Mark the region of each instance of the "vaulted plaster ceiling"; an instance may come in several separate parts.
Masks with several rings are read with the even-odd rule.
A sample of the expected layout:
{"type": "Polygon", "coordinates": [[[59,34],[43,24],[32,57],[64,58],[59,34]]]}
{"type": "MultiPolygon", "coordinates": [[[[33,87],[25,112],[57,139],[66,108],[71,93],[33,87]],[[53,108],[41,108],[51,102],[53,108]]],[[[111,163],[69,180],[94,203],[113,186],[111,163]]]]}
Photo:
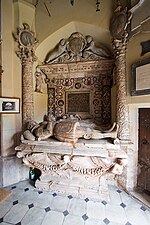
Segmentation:
{"type": "MultiPolygon", "coordinates": [[[[37,12],[43,12],[41,13],[46,14],[50,17],[53,16],[53,11],[56,5],[57,5],[58,11],[60,6],[62,11],[67,4],[70,8],[78,6],[79,7],[83,7],[85,4],[90,5],[91,8],[95,10],[96,13],[97,6],[100,11],[103,10],[105,11],[105,8],[103,6],[104,2],[108,2],[107,1],[101,0],[85,0],[87,1],[81,0],[66,0],[63,8],[61,4],[62,0],[23,0],[26,2],[35,6],[37,12]],[[97,5],[96,3],[101,3],[97,5]],[[82,3],[83,1],[83,5],[82,3]]],[[[120,0],[121,3],[124,4],[130,5],[130,9],[133,14],[134,14],[134,18],[132,20],[132,29],[134,29],[143,21],[149,17],[150,0],[120,0]],[[142,14],[141,12],[142,10],[142,14]]],[[[113,3],[114,4],[118,2],[118,0],[111,0],[113,3]]],[[[83,8],[82,8],[83,10],[85,9],[83,8]]]]}
{"type": "MultiPolygon", "coordinates": [[[[77,31],[83,33],[84,35],[88,34],[92,36],[96,40],[94,41],[99,41],[107,45],[111,42],[111,38],[109,32],[109,24],[113,11],[113,4],[118,0],[100,0],[100,11],[96,12],[96,0],[74,0],[74,4],[73,7],[70,3],[70,0],[23,0],[35,6],[36,12],[35,24],[36,30],[40,44],[37,49],[37,53],[40,52],[39,58],[43,59],[46,51],[52,47],[49,46],[55,46],[59,42],[61,38],[68,38],[72,32],[76,32],[77,31]]],[[[133,13],[133,17],[131,23],[131,28],[134,29],[139,26],[139,24],[149,16],[150,0],[132,0],[131,1],[120,0],[123,4],[127,3],[131,3],[131,12],[133,13]]]]}
{"type": "MultiPolygon", "coordinates": [[[[52,15],[51,8],[54,2],[58,2],[58,8],[59,6],[60,0],[59,2],[56,0],[24,0],[27,2],[35,6],[37,10],[40,10],[46,13],[50,16],[52,15]]],[[[86,0],[86,3],[89,4],[94,8],[95,8],[95,11],[100,11],[100,6],[102,3],[102,1],[100,0],[86,0]]],[[[78,6],[80,2],[81,4],[81,0],[80,1],[78,0],[66,0],[66,3],[72,7],[73,7],[78,4],[78,6]]]]}
{"type": "MultiPolygon", "coordinates": [[[[36,6],[39,5],[39,7],[45,8],[45,10],[46,12],[47,10],[45,6],[45,3],[49,8],[50,4],[51,4],[55,1],[57,0],[23,0],[31,4],[36,6]]],[[[131,6],[132,7],[136,6],[137,7],[141,6],[146,0],[121,0],[119,1],[123,3],[126,2],[127,2],[128,5],[128,2],[131,6]]],[[[91,4],[96,6],[96,2],[100,2],[101,5],[103,1],[104,0],[87,0],[88,3],[92,3],[91,4]]],[[[76,2],[78,2],[78,0],[77,0],[66,0],[70,5],[73,1],[75,6],[76,2]]],[[[115,2],[114,0],[111,1],[115,2]]],[[[117,0],[116,1],[117,3],[117,0]]]]}

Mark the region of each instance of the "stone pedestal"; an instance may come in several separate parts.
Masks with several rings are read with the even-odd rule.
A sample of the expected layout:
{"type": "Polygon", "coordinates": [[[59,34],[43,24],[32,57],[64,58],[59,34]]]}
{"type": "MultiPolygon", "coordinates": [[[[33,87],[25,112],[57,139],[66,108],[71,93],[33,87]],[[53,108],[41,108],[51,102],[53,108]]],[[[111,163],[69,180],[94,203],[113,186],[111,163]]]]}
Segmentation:
{"type": "Polygon", "coordinates": [[[38,189],[43,190],[49,190],[64,193],[68,195],[72,195],[77,196],[83,198],[87,197],[93,199],[105,199],[109,200],[108,184],[114,182],[117,186],[117,181],[114,176],[122,174],[124,165],[127,158],[126,154],[120,147],[120,145],[115,145],[111,143],[107,140],[88,140],[80,139],[73,148],[72,144],[65,142],[60,142],[54,139],[50,138],[44,141],[30,141],[24,140],[22,144],[16,147],[18,157],[21,158],[26,165],[33,168],[37,168],[42,173],[39,179],[36,180],[35,185],[38,189]]]}
{"type": "Polygon", "coordinates": [[[56,174],[42,174],[39,180],[36,181],[35,186],[40,190],[52,191],[57,192],[63,193],[67,195],[77,196],[82,198],[86,198],[87,197],[94,200],[102,199],[109,200],[109,194],[107,180],[107,175],[99,177],[100,176],[95,177],[87,176],[88,175],[77,174],[74,172],[63,171],[63,174],[61,175],[54,173],[56,174]]]}
{"type": "Polygon", "coordinates": [[[21,160],[20,160],[15,156],[8,156],[6,157],[1,157],[0,160],[0,173],[1,177],[0,182],[0,187],[2,184],[2,187],[6,187],[6,186],[14,184],[22,180],[28,179],[29,175],[28,168],[24,165],[22,165],[21,160]]]}

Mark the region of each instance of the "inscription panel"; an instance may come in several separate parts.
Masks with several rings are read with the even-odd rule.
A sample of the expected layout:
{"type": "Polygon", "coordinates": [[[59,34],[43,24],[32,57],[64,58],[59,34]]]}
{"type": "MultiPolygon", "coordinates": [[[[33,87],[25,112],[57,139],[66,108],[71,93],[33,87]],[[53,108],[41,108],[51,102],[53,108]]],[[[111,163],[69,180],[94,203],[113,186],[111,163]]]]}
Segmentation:
{"type": "Polygon", "coordinates": [[[89,115],[90,115],[90,93],[87,93],[74,92],[70,93],[66,93],[66,113],[70,114],[79,113],[85,113],[89,115]]]}

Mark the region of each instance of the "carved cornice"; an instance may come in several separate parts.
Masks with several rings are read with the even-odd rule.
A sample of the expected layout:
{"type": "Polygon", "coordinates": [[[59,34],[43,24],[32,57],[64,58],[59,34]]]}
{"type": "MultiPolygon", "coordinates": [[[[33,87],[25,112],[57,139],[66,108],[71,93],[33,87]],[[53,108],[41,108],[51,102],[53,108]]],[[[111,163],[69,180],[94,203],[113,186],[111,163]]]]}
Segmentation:
{"type": "Polygon", "coordinates": [[[61,74],[63,78],[66,75],[71,77],[71,76],[75,77],[74,76],[75,73],[79,73],[81,74],[84,72],[89,72],[100,71],[101,73],[101,74],[106,71],[111,72],[114,66],[114,60],[110,60],[106,59],[108,60],[93,61],[83,62],[79,62],[75,63],[75,62],[63,64],[56,63],[58,64],[52,64],[48,65],[38,66],[38,70],[39,69],[50,79],[56,78],[60,78],[60,76],[61,74]],[[68,74],[70,75],[67,75],[68,74]]]}
{"type": "Polygon", "coordinates": [[[132,29],[130,33],[129,34],[129,38],[127,39],[130,39],[139,34],[140,33],[150,33],[150,16],[147,18],[139,24],[136,28],[132,29]]]}

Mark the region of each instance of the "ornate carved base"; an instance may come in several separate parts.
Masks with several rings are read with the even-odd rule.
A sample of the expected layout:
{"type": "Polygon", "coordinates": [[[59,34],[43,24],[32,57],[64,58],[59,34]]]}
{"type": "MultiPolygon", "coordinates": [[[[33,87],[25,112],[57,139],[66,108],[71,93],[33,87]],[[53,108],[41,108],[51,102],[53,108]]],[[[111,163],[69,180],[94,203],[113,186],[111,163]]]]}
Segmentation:
{"type": "Polygon", "coordinates": [[[105,199],[109,200],[109,194],[107,182],[107,176],[95,177],[88,176],[86,175],[76,174],[75,172],[69,171],[63,171],[62,175],[56,174],[42,174],[42,175],[39,180],[36,181],[35,186],[40,190],[53,191],[62,193],[67,195],[71,195],[83,198],[87,197],[94,200],[105,199]]]}
{"type": "Polygon", "coordinates": [[[109,200],[108,183],[115,182],[114,176],[121,175],[126,161],[127,156],[125,152],[120,148],[120,145],[115,145],[111,143],[106,140],[87,140],[81,139],[77,142],[75,147],[70,143],[64,142],[60,142],[50,138],[44,141],[28,141],[24,140],[22,144],[16,147],[17,152],[17,156],[22,159],[25,164],[29,167],[36,168],[40,170],[42,174],[38,181],[37,179],[35,185],[38,189],[47,190],[64,193],[68,195],[72,195],[84,198],[88,197],[92,199],[105,199],[109,200]]]}

